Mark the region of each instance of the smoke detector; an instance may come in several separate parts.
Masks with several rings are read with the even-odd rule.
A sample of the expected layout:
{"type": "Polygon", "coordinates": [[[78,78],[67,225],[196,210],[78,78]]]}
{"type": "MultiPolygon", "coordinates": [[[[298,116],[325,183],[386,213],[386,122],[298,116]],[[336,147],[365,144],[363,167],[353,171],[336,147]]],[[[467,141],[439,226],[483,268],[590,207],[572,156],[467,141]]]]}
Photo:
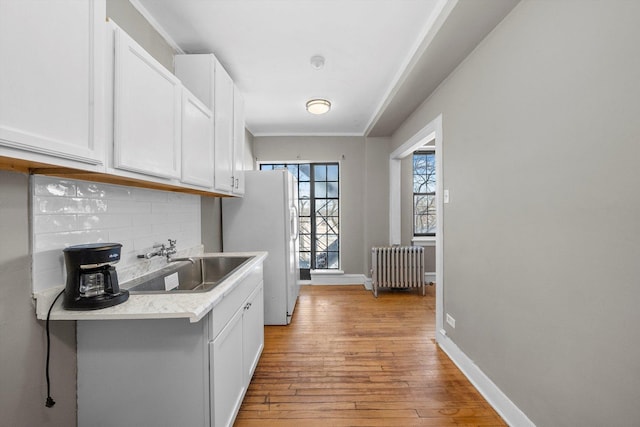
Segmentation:
{"type": "Polygon", "coordinates": [[[323,68],[325,63],[325,59],[323,56],[319,55],[311,56],[310,63],[313,69],[318,70],[322,69],[323,68]]]}

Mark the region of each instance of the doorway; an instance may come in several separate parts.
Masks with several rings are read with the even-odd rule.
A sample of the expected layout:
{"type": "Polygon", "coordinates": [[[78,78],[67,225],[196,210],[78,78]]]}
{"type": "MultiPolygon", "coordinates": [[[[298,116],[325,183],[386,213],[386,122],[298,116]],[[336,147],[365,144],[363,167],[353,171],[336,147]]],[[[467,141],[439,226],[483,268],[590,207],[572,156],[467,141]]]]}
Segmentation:
{"type": "Polygon", "coordinates": [[[390,184],[389,203],[389,241],[391,245],[401,244],[401,226],[402,222],[401,209],[402,180],[401,167],[401,161],[409,156],[412,156],[414,152],[431,143],[435,146],[436,180],[435,201],[437,222],[435,236],[435,254],[436,312],[436,338],[439,342],[444,336],[444,294],[443,290],[444,284],[444,261],[443,257],[444,223],[445,219],[444,210],[443,159],[442,114],[440,114],[390,154],[389,173],[390,184]]]}

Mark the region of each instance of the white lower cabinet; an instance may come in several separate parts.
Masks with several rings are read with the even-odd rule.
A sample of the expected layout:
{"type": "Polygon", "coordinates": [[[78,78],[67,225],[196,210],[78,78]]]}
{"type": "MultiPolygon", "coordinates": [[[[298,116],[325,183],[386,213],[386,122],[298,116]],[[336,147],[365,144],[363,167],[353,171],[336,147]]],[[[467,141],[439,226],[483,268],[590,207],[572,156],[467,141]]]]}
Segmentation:
{"type": "Polygon", "coordinates": [[[210,344],[211,361],[213,368],[211,372],[212,413],[211,417],[215,426],[231,426],[240,407],[246,388],[243,369],[243,359],[238,356],[242,354],[243,342],[243,312],[239,310],[222,332],[210,344]]]}
{"type": "Polygon", "coordinates": [[[264,346],[264,337],[262,265],[258,265],[243,279],[198,323],[190,323],[188,319],[95,320],[77,321],[77,392],[78,426],[134,426],[138,427],[179,426],[227,427],[233,424],[264,346]]]}
{"type": "Polygon", "coordinates": [[[257,365],[264,346],[264,327],[260,327],[264,322],[264,308],[263,287],[261,284],[254,292],[248,300],[248,306],[245,306],[243,314],[243,358],[244,382],[249,384],[257,365]]]}
{"type": "Polygon", "coordinates": [[[264,329],[263,284],[261,283],[245,301],[244,305],[236,312],[226,326],[210,344],[211,363],[214,368],[212,372],[211,384],[212,402],[213,402],[211,418],[216,426],[231,426],[237,414],[262,352],[264,345],[264,329]]]}

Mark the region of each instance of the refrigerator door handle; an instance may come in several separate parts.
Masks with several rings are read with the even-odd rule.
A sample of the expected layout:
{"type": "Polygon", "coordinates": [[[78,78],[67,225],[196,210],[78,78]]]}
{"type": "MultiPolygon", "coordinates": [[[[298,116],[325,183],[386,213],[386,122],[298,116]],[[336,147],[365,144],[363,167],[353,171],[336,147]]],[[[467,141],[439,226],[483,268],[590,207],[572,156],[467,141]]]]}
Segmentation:
{"type": "Polygon", "coordinates": [[[291,240],[294,241],[298,239],[299,228],[298,219],[298,211],[297,207],[291,205],[290,210],[290,214],[291,240]]]}

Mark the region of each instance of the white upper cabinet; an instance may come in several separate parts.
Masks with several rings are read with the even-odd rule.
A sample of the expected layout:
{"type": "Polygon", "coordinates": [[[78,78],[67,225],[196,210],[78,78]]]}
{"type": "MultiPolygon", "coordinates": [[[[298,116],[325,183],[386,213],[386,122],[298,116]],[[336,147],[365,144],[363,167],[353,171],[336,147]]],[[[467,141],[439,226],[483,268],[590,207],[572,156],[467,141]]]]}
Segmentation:
{"type": "Polygon", "coordinates": [[[0,156],[5,156],[95,171],[103,170],[104,154],[104,50],[105,2],[69,0],[48,1],[34,0],[1,0],[0,5],[0,121],[0,156]]]}
{"type": "Polygon", "coordinates": [[[164,178],[180,178],[181,104],[181,82],[123,31],[116,27],[115,32],[113,162],[113,168],[164,178]]]}
{"type": "Polygon", "coordinates": [[[222,191],[231,192],[234,186],[233,167],[233,138],[234,126],[233,117],[234,87],[233,82],[228,74],[218,62],[215,69],[215,129],[214,133],[215,161],[215,176],[214,183],[215,189],[222,191]]]}
{"type": "Polygon", "coordinates": [[[243,195],[245,191],[244,172],[245,133],[244,102],[242,95],[236,86],[234,86],[234,90],[233,141],[233,170],[232,174],[234,179],[234,186],[232,190],[234,194],[243,195]]]}
{"type": "Polygon", "coordinates": [[[182,182],[210,189],[213,187],[213,113],[206,106],[187,89],[183,86],[182,103],[182,182]]]}
{"type": "Polygon", "coordinates": [[[187,88],[214,112],[214,185],[215,191],[239,195],[244,193],[244,180],[242,175],[244,151],[244,108],[242,99],[229,75],[213,54],[190,54],[175,56],[175,68],[176,74],[187,88]]]}

